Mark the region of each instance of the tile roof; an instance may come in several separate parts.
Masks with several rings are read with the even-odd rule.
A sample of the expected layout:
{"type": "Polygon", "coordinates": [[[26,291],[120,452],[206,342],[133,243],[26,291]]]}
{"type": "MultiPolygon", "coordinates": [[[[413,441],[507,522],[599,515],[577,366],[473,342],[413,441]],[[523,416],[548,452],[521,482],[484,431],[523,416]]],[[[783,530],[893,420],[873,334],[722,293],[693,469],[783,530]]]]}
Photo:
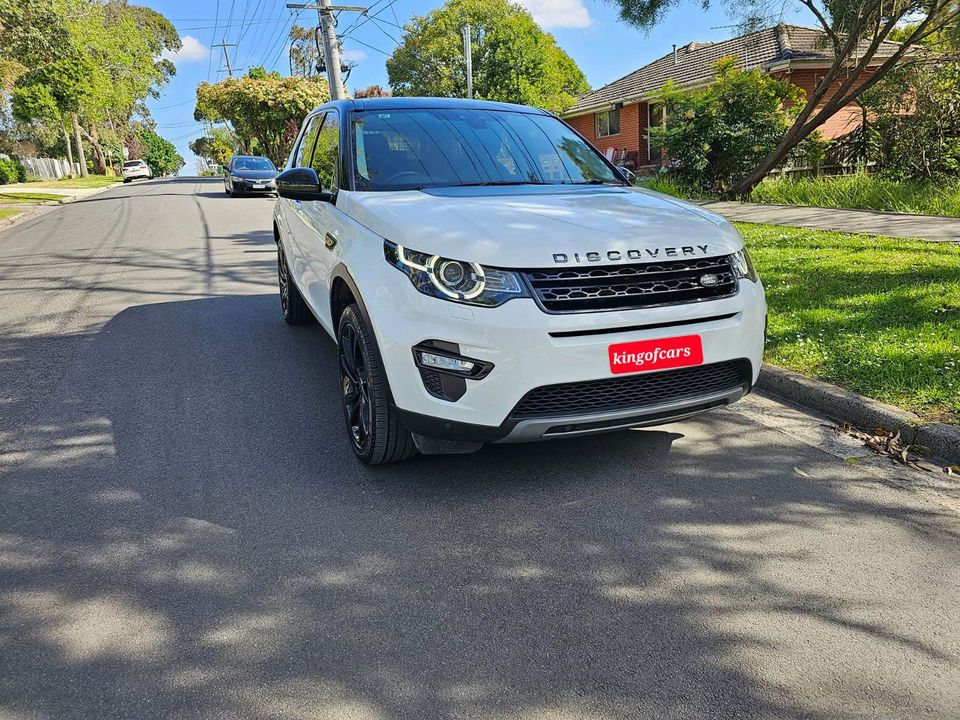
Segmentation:
{"type": "MultiPolygon", "coordinates": [[[[692,43],[676,49],[676,64],[672,52],[609,84],[580,96],[575,105],[563,113],[564,115],[617,102],[639,98],[659,89],[669,79],[680,85],[694,85],[708,81],[713,77],[715,63],[722,58],[733,56],[738,58],[738,67],[747,70],[766,67],[778,62],[801,59],[832,59],[833,55],[823,31],[795,25],[779,24],[727,40],[710,43],[692,43]]],[[[898,43],[886,41],[878,48],[877,57],[887,56],[900,47],[898,43]]],[[[867,43],[861,43],[865,50],[867,43]]]]}

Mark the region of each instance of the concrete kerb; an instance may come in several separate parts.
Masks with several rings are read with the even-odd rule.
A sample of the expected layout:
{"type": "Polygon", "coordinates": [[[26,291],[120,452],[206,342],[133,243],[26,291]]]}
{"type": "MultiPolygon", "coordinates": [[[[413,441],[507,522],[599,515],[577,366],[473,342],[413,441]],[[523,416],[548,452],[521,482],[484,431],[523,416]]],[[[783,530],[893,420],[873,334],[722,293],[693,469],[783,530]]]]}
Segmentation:
{"type": "Polygon", "coordinates": [[[757,385],[759,389],[801,405],[812,408],[829,417],[868,430],[879,427],[892,432],[900,432],[904,443],[924,447],[932,455],[948,464],[960,464],[960,428],[941,423],[924,423],[920,417],[913,413],[863,396],[783,368],[764,364],[757,385]]]}

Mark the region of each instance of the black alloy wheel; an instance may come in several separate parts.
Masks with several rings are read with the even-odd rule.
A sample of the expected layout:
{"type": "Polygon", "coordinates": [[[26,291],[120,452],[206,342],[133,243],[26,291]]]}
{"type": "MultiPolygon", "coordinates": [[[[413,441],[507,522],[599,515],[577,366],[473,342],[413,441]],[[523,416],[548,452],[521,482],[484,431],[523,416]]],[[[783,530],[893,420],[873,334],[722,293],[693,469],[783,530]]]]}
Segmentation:
{"type": "Polygon", "coordinates": [[[415,456],[417,451],[413,438],[399,420],[399,413],[393,404],[384,366],[373,331],[356,304],[351,304],[340,315],[338,325],[338,359],[342,405],[345,424],[354,454],[366,465],[377,465],[401,461],[415,456]]]}
{"type": "Polygon", "coordinates": [[[313,318],[312,314],[291,278],[282,243],[278,241],[277,248],[278,282],[281,308],[285,321],[292,325],[300,325],[312,322],[313,318]]]}
{"type": "Polygon", "coordinates": [[[362,457],[368,454],[371,438],[371,403],[368,372],[369,362],[363,344],[358,341],[356,328],[350,323],[344,325],[341,332],[339,350],[341,392],[345,417],[350,437],[356,453],[362,457]]]}

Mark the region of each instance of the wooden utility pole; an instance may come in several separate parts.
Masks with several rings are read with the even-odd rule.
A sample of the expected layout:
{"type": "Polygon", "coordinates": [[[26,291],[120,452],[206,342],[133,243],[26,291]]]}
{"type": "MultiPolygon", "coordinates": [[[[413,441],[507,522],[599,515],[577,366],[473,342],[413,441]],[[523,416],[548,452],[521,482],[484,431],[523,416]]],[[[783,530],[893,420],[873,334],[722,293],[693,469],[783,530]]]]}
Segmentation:
{"type": "Polygon", "coordinates": [[[472,66],[471,26],[467,23],[462,30],[464,51],[466,66],[466,97],[472,99],[473,95],[472,66]]]}
{"type": "Polygon", "coordinates": [[[339,44],[336,35],[336,22],[333,16],[333,11],[347,11],[366,12],[367,8],[354,6],[338,6],[332,5],[331,0],[318,0],[319,4],[286,4],[288,9],[316,9],[318,13],[324,50],[324,62],[326,69],[329,90],[332,101],[346,98],[346,91],[342,82],[339,44]]]}
{"type": "Polygon", "coordinates": [[[222,48],[227,71],[230,77],[233,77],[233,69],[231,66],[228,51],[228,47],[236,47],[236,44],[229,44],[221,43],[210,46],[213,48],[218,47],[222,48]]]}

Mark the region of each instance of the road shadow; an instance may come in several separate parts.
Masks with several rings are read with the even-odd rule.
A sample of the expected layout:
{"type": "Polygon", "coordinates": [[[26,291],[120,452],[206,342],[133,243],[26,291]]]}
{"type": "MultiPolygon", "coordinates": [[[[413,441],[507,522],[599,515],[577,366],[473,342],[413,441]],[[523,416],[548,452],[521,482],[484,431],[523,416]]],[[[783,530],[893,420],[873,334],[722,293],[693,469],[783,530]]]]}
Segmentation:
{"type": "MultiPolygon", "coordinates": [[[[290,328],[281,321],[275,294],[164,302],[133,307],[112,318],[84,347],[60,384],[60,396],[37,411],[4,468],[0,516],[0,710],[26,717],[65,718],[486,718],[851,717],[858,701],[837,687],[798,694],[743,659],[755,652],[775,663],[784,648],[756,628],[782,622],[785,645],[795,632],[801,645],[844,631],[943,673],[956,666],[949,652],[870,609],[869,600],[843,597],[827,582],[793,586],[775,570],[818,577],[822,555],[816,540],[839,523],[861,525],[864,536],[902,525],[948,554],[958,549],[938,514],[917,506],[849,496],[832,464],[807,462],[803,475],[790,472],[799,460],[786,444],[757,447],[756,427],[730,412],[683,425],[554,443],[488,447],[475,455],[424,458],[375,470],[355,463],[341,427],[333,345],[317,327],[290,328]]],[[[914,716],[942,700],[880,683],[872,687],[867,709],[894,707],[914,716]]]]}

